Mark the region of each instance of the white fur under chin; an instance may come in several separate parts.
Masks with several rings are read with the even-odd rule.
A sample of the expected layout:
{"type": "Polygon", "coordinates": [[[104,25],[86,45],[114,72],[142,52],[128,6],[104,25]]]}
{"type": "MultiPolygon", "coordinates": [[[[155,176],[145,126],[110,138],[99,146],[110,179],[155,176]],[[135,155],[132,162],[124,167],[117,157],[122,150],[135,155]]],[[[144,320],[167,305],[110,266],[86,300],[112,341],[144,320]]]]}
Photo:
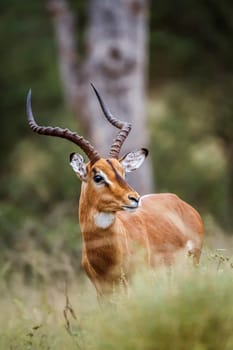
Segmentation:
{"type": "Polygon", "coordinates": [[[96,214],[95,214],[94,218],[96,226],[103,229],[106,229],[111,226],[115,218],[115,215],[113,213],[100,212],[96,214]]]}

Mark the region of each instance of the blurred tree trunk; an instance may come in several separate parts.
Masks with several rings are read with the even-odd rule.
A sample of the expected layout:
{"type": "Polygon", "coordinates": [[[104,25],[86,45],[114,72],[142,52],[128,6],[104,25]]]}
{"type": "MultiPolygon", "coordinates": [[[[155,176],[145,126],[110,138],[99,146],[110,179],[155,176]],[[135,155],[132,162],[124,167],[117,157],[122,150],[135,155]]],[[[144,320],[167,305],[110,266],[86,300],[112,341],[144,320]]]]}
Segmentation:
{"type": "MultiPolygon", "coordinates": [[[[74,27],[74,16],[66,0],[49,0],[49,9],[53,19],[59,55],[59,63],[66,101],[74,113],[79,119],[86,137],[87,137],[105,157],[117,131],[105,120],[90,85],[91,81],[100,92],[111,112],[120,119],[131,122],[133,126],[132,130],[123,148],[123,153],[148,145],[148,135],[146,131],[145,104],[145,88],[147,61],[147,0],[90,0],[89,5],[88,22],[86,47],[87,51],[84,63],[80,64],[76,49],[74,27]]],[[[147,160],[140,170],[129,176],[129,181],[141,194],[151,192],[153,187],[151,162],[147,160]]]]}

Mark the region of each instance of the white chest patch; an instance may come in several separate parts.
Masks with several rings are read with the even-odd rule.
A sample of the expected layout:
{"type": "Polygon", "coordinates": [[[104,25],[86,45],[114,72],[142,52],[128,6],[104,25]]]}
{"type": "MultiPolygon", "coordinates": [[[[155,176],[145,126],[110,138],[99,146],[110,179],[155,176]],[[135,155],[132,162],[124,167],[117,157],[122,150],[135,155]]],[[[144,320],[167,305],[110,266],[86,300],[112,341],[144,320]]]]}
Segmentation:
{"type": "Polygon", "coordinates": [[[105,229],[112,225],[113,222],[115,218],[115,215],[111,213],[102,212],[98,212],[100,213],[95,214],[94,218],[96,226],[100,228],[105,229]]]}

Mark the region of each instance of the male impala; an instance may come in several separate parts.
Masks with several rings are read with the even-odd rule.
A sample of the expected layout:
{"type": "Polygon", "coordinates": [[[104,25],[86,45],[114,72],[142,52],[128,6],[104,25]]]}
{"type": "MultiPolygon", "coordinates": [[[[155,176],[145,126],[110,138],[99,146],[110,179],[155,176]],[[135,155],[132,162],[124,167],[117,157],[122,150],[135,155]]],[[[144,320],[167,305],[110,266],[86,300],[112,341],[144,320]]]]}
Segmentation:
{"type": "Polygon", "coordinates": [[[109,158],[103,159],[89,142],[77,134],[67,129],[39,126],[35,122],[31,108],[31,91],[29,91],[27,99],[27,115],[30,128],[40,134],[61,137],[73,142],[83,150],[89,159],[87,165],[80,154],[74,152],[70,156],[70,165],[81,180],[82,184],[79,207],[79,218],[83,239],[82,266],[100,294],[111,291],[114,284],[118,282],[123,271],[127,278],[135,268],[139,254],[149,266],[157,266],[161,264],[169,265],[173,263],[176,257],[181,254],[192,255],[195,263],[199,262],[203,239],[203,225],[200,217],[196,210],[173,194],[152,194],[141,197],[125,180],[125,173],[130,172],[139,168],[148,154],[145,148],[127,154],[119,159],[120,150],[131,129],[131,124],[117,120],[107,109],[97,90],[93,87],[103,112],[108,121],[114,126],[120,129],[110,149],[109,158]],[[138,251],[142,246],[143,254],[138,251]]]}

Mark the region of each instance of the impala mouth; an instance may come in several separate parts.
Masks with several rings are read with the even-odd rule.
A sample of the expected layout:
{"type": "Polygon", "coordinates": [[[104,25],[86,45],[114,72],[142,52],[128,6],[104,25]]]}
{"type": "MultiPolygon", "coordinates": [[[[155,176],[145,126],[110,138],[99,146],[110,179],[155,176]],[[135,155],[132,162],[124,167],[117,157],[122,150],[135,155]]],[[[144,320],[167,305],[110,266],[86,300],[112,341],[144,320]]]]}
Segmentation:
{"type": "Polygon", "coordinates": [[[122,209],[129,212],[135,212],[139,206],[140,205],[135,205],[137,206],[122,206],[122,209]]]}

